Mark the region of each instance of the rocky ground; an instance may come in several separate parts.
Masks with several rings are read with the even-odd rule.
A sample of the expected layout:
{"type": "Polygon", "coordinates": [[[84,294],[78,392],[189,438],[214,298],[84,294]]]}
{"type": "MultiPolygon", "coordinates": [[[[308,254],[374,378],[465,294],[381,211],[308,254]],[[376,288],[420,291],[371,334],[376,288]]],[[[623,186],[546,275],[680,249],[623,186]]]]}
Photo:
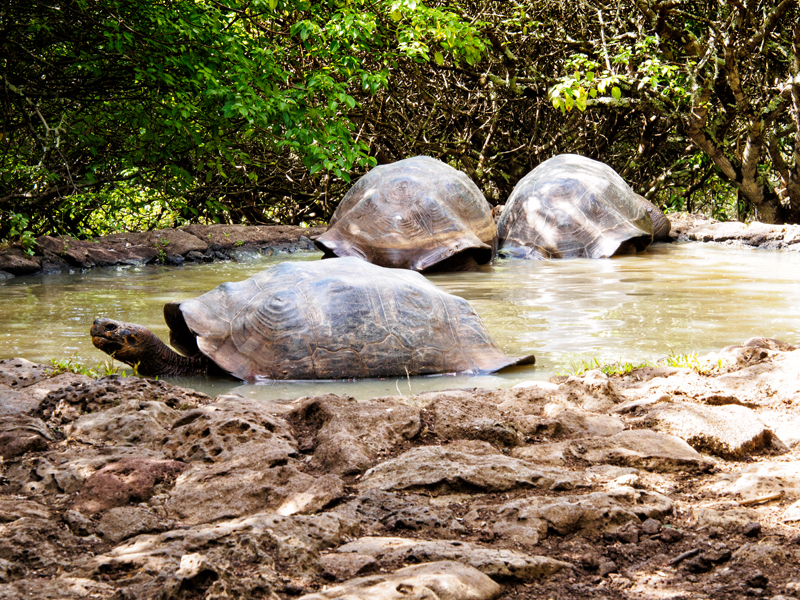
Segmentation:
{"type": "Polygon", "coordinates": [[[255,403],[233,395],[212,398],[159,381],[117,376],[95,380],[17,359],[0,361],[0,591],[1,598],[218,599],[381,599],[476,600],[492,598],[800,598],[800,350],[774,340],[754,339],[710,357],[710,375],[687,369],[652,367],[609,378],[599,371],[501,390],[448,391],[361,401],[330,395],[276,403],[255,403]]]}

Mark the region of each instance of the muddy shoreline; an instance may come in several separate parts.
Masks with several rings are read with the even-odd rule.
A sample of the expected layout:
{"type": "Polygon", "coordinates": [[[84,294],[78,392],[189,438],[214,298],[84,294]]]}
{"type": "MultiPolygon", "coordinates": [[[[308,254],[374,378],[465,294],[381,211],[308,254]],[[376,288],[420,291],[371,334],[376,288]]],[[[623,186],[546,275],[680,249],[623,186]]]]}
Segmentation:
{"type": "Polygon", "coordinates": [[[211,398],[161,381],[114,376],[96,380],[16,359],[0,361],[0,597],[144,599],[199,598],[327,599],[451,598],[797,598],[800,594],[800,395],[800,349],[760,337],[708,357],[708,372],[653,366],[610,378],[599,371],[501,390],[455,390],[360,401],[332,395],[258,404],[233,394],[211,398]]]}
{"type": "MultiPolygon", "coordinates": [[[[212,262],[218,260],[238,260],[244,255],[256,253],[268,255],[315,249],[312,238],[324,232],[326,227],[305,228],[296,226],[251,226],[218,224],[209,226],[192,225],[176,229],[165,229],[148,232],[116,234],[87,241],[65,237],[40,236],[31,255],[18,245],[0,251],[0,280],[23,275],[58,273],[124,265],[164,264],[178,266],[187,263],[212,262]]],[[[671,225],[670,238],[678,242],[700,242],[772,250],[800,251],[800,225],[768,225],[761,223],[720,222],[700,216],[683,213],[668,214],[671,225]]]]}

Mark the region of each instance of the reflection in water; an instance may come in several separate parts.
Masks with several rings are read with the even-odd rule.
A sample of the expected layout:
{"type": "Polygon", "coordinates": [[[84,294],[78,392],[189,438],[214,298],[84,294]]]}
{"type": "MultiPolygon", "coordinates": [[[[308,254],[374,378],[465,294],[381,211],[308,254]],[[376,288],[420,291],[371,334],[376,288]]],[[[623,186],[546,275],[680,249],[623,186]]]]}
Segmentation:
{"type": "MultiPolygon", "coordinates": [[[[174,382],[215,395],[232,389],[248,398],[276,399],[331,392],[359,397],[417,393],[430,389],[477,387],[504,387],[528,379],[546,379],[558,372],[565,373],[582,360],[653,360],[671,353],[710,352],[755,336],[774,337],[798,345],[800,339],[800,253],[732,249],[694,244],[656,245],[642,255],[600,260],[579,259],[555,261],[501,260],[474,273],[437,274],[429,277],[435,284],[470,301],[505,352],[514,356],[535,353],[538,365],[492,376],[445,376],[362,382],[280,382],[244,386],[226,381],[182,380],[174,382]]],[[[106,357],[92,346],[88,331],[94,317],[105,316],[146,325],[165,340],[169,335],[161,313],[164,302],[195,297],[223,282],[241,280],[281,260],[317,260],[319,253],[298,253],[246,261],[177,267],[131,267],[95,270],[82,274],[23,277],[0,282],[0,358],[19,356],[45,363],[77,354],[81,361],[92,366],[106,357]]]]}

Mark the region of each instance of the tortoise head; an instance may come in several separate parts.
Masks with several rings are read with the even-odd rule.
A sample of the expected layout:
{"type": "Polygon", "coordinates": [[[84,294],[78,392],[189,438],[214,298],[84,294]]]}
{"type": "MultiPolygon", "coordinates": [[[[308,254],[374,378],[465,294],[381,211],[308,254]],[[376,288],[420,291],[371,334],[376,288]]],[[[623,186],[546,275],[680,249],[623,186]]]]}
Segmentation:
{"type": "Polygon", "coordinates": [[[147,328],[134,324],[126,323],[105,318],[97,318],[91,328],[92,342],[94,346],[118,360],[133,366],[149,360],[159,345],[160,340],[147,328]]]}

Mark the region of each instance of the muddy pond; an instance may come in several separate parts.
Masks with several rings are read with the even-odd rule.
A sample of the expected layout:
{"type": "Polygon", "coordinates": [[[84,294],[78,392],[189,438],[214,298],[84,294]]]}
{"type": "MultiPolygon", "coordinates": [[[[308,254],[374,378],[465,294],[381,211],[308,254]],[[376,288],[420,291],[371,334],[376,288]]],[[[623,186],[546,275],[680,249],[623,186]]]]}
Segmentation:
{"type": "MultiPolygon", "coordinates": [[[[653,245],[646,253],[604,260],[573,260],[551,261],[499,260],[478,272],[431,275],[430,280],[447,291],[469,300],[507,355],[536,354],[537,365],[490,376],[443,376],[361,381],[280,382],[245,385],[236,382],[204,379],[167,380],[214,395],[232,390],[248,398],[274,400],[331,392],[360,398],[415,393],[435,389],[483,387],[507,387],[529,379],[547,379],[555,374],[569,374],[589,360],[653,361],[673,353],[708,353],[755,336],[772,337],[800,345],[800,253],[740,249],[695,243],[653,245]]],[[[169,335],[161,313],[165,302],[195,297],[223,282],[241,280],[282,260],[318,260],[321,254],[302,252],[267,257],[242,252],[240,261],[178,267],[151,266],[97,269],[81,273],[20,277],[0,282],[0,358],[20,357],[49,364],[51,359],[73,359],[92,367],[107,357],[92,346],[88,331],[94,317],[105,316],[146,325],[165,340],[169,335]]]]}

